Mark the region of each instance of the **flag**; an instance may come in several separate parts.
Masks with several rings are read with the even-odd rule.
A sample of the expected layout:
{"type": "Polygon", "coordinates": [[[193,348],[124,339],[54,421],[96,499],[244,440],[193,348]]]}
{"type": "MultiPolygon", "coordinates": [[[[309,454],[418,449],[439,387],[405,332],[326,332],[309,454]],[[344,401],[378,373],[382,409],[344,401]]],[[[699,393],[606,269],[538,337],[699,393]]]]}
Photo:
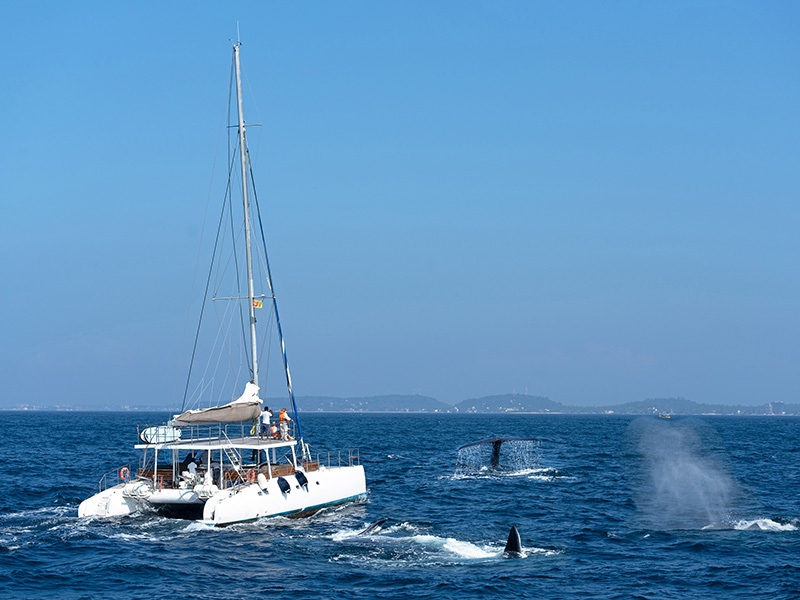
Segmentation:
{"type": "Polygon", "coordinates": [[[263,308],[263,300],[258,299],[254,299],[252,302],[253,307],[259,309],[263,308]]]}

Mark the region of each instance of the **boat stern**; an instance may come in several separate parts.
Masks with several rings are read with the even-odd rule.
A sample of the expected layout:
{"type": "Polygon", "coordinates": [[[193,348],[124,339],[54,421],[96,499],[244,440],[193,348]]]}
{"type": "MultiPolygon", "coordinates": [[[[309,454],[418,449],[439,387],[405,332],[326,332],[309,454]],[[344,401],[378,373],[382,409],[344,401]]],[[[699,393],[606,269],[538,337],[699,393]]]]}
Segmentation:
{"type": "Polygon", "coordinates": [[[78,516],[82,518],[89,517],[112,517],[128,515],[139,510],[139,505],[136,499],[127,496],[124,493],[125,484],[120,484],[102,491],[81,502],[78,508],[78,516]]]}

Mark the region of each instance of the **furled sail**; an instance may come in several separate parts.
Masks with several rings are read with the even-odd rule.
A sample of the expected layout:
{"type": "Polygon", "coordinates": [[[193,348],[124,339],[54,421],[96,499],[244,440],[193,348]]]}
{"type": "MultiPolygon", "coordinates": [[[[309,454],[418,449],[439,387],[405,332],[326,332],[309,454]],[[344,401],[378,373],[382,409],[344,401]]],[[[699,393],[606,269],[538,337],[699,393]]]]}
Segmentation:
{"type": "Polygon", "coordinates": [[[174,417],[176,421],[187,423],[211,423],[236,422],[256,420],[260,417],[262,400],[258,397],[259,387],[252,383],[248,382],[242,395],[236,400],[226,405],[202,409],[189,410],[174,417]]]}

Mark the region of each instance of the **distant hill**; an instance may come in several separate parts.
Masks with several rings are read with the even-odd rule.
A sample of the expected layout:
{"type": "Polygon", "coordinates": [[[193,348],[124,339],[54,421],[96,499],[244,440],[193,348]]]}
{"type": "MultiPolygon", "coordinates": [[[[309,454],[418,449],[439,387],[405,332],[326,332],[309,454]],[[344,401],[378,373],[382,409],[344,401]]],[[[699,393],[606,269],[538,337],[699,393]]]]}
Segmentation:
{"type": "MultiPolygon", "coordinates": [[[[452,410],[452,406],[430,397],[419,395],[383,395],[379,396],[348,398],[305,396],[297,399],[298,409],[301,412],[448,412],[452,410]]],[[[266,401],[269,406],[282,406],[286,404],[286,399],[271,399],[266,401]]]]}
{"type": "Polygon", "coordinates": [[[680,397],[675,398],[651,398],[646,400],[606,406],[578,409],[582,412],[599,412],[619,414],[664,414],[689,415],[800,415],[800,405],[777,402],[754,406],[737,406],[700,403],[680,397]]]}
{"type": "MultiPolygon", "coordinates": [[[[800,405],[777,402],[754,406],[730,406],[699,403],[681,397],[671,398],[651,398],[640,401],[596,407],[568,406],[544,397],[521,394],[504,394],[464,400],[453,406],[439,401],[431,397],[419,395],[387,395],[367,397],[343,398],[324,396],[310,396],[298,398],[298,407],[301,412],[394,412],[465,413],[552,413],[650,415],[654,414],[691,415],[800,415],[800,405]]],[[[286,405],[286,399],[269,399],[266,403],[274,408],[286,405]]]]}
{"type": "MultiPolygon", "coordinates": [[[[800,404],[795,403],[773,402],[757,405],[737,406],[700,403],[680,397],[664,398],[652,398],[613,405],[585,407],[565,405],[545,397],[522,394],[504,394],[464,400],[453,406],[426,395],[394,395],[344,398],[325,396],[305,396],[297,398],[298,409],[302,412],[383,412],[437,413],[541,413],[650,415],[657,414],[680,415],[783,415],[800,416],[800,404]]],[[[13,408],[0,410],[95,410],[162,411],[169,415],[176,414],[175,407],[151,406],[96,407],[72,406],[19,405],[13,408]]],[[[272,408],[275,415],[281,407],[289,407],[287,397],[266,399],[266,404],[272,408]]]]}
{"type": "Polygon", "coordinates": [[[454,412],[478,413],[511,412],[566,412],[565,406],[548,398],[521,394],[506,394],[465,400],[455,405],[454,412]]]}

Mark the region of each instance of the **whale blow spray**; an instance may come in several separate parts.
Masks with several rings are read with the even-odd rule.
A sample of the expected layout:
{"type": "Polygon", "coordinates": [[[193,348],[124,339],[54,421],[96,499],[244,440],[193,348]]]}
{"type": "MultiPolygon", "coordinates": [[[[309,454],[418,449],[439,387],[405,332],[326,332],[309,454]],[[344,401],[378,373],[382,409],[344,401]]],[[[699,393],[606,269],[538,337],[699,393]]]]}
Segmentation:
{"type": "Polygon", "coordinates": [[[660,529],[697,529],[731,520],[731,505],[738,494],[736,483],[718,458],[713,457],[715,453],[708,435],[704,435],[699,423],[689,421],[668,423],[649,421],[640,425],[641,435],[638,445],[642,468],[637,505],[642,516],[654,526],[660,529]]]}

